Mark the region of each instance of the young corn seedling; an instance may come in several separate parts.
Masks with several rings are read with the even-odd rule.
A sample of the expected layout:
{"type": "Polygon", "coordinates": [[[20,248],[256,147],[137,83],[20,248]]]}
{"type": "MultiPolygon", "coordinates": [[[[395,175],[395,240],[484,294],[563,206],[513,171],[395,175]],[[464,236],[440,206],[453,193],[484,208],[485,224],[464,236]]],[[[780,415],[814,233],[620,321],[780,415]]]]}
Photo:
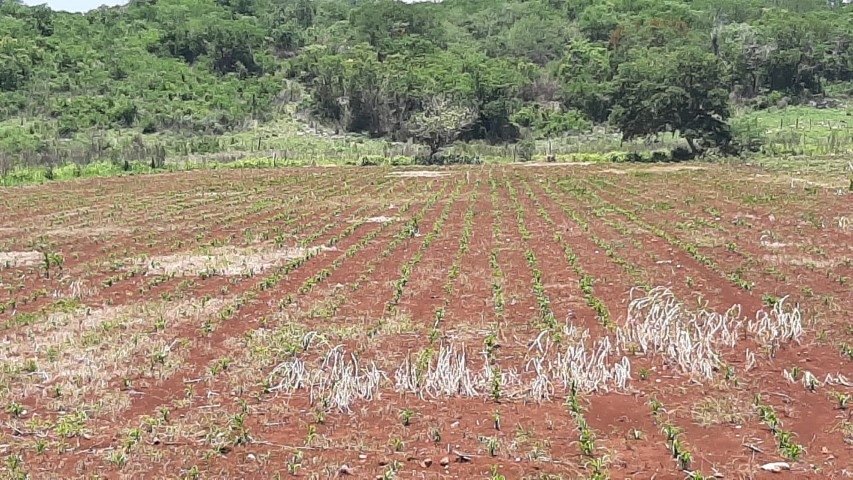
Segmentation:
{"type": "Polygon", "coordinates": [[[485,353],[487,358],[490,362],[495,360],[495,354],[498,347],[497,333],[496,330],[492,330],[492,331],[488,333],[484,340],[485,353]]]}
{"type": "Polygon", "coordinates": [[[798,460],[806,450],[803,446],[793,441],[793,433],[782,429],[781,423],[778,419],[772,406],[763,404],[760,394],[756,394],[754,400],[754,406],[758,411],[760,420],[768,426],[771,432],[778,442],[778,449],[783,455],[790,460],[798,460]]]}
{"type": "Polygon", "coordinates": [[[299,468],[301,468],[304,454],[301,450],[297,450],[286,463],[286,467],[288,472],[291,476],[297,476],[299,468]]]}
{"type": "Polygon", "coordinates": [[[851,395],[849,394],[838,392],[832,392],[831,395],[836,401],[840,410],[846,410],[849,404],[851,399],[851,395]]]}
{"type": "Polygon", "coordinates": [[[13,402],[9,404],[6,408],[7,412],[14,417],[20,417],[26,412],[25,407],[21,404],[17,402],[13,401],[13,402]]]}
{"type": "Polygon", "coordinates": [[[487,452],[493,457],[497,456],[498,451],[500,447],[500,441],[495,437],[481,437],[480,441],[485,444],[487,452]]]}
{"type": "Polygon", "coordinates": [[[501,373],[500,368],[495,364],[492,368],[491,391],[491,396],[495,402],[500,402],[502,395],[501,373]]]}
{"type": "Polygon", "coordinates": [[[403,426],[408,426],[411,424],[411,420],[414,414],[415,413],[407,409],[403,409],[400,413],[401,423],[402,421],[403,426]]]}
{"type": "Polygon", "coordinates": [[[52,252],[45,251],[43,254],[42,267],[44,271],[45,277],[50,279],[51,269],[55,267],[61,272],[64,264],[64,259],[61,254],[56,252],[52,252]]]}
{"type": "Polygon", "coordinates": [[[844,356],[848,357],[852,362],[853,360],[853,347],[846,343],[841,343],[839,346],[840,353],[844,356]]]}
{"type": "Polygon", "coordinates": [[[490,467],[490,470],[488,478],[491,480],[506,480],[506,477],[498,472],[498,468],[495,464],[490,467]]]}
{"type": "Polygon", "coordinates": [[[584,427],[580,430],[578,443],[581,451],[583,454],[589,457],[593,456],[595,452],[595,437],[594,433],[590,430],[588,426],[584,425],[584,427]]]}

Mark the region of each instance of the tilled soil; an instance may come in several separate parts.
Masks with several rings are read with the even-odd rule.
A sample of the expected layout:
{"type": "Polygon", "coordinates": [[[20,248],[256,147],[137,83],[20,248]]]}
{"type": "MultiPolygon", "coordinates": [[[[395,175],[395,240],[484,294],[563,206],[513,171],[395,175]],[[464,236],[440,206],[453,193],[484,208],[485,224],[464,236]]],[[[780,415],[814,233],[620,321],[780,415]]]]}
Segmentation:
{"type": "Polygon", "coordinates": [[[314,168],[204,172],[89,180],[4,190],[6,223],[0,230],[0,402],[4,405],[0,435],[4,478],[355,478],[848,478],[853,475],[853,335],[848,314],[853,306],[853,261],[850,196],[823,188],[793,188],[782,182],[755,182],[751,171],[705,165],[699,168],[627,168],[551,165],[547,167],[487,166],[419,172],[374,168],[314,168]],[[658,337],[710,335],[702,323],[738,304],[741,313],[724,321],[737,334],[703,352],[715,359],[710,375],[691,374],[675,345],[657,352],[624,339],[648,318],[637,318],[637,298],[679,301],[680,314],[658,337]],[[803,330],[789,336],[772,336],[753,327],[775,308],[803,330]],[[761,468],[771,462],[787,462],[778,474],[761,468]],[[618,366],[630,365],[623,379],[618,366]]]}

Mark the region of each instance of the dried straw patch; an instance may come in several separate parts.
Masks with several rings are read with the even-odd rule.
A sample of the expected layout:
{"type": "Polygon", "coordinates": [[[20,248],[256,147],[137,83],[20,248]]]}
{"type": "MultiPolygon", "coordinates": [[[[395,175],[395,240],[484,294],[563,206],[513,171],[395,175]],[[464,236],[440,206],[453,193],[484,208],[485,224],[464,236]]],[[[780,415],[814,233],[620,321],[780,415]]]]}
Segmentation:
{"type": "Polygon", "coordinates": [[[9,366],[0,376],[0,381],[16,387],[10,389],[20,395],[26,395],[50,385],[60,385],[65,398],[81,398],[90,392],[97,392],[109,386],[109,381],[121,375],[131,376],[148,371],[157,352],[166,352],[165,361],[156,373],[162,377],[174,370],[181,360],[177,355],[170,356],[177,340],[169,333],[187,323],[199,324],[226,304],[227,299],[216,298],[208,301],[198,299],[175,302],[158,301],[92,310],[84,307],[68,313],[52,313],[40,321],[19,329],[4,339],[0,360],[9,366]],[[154,325],[161,321],[163,331],[157,332],[154,325]]]}
{"type": "Polygon", "coordinates": [[[13,268],[23,266],[30,266],[35,265],[41,262],[43,258],[43,254],[36,251],[11,251],[7,252],[0,252],[0,269],[7,268],[13,268]]]}
{"type": "Polygon", "coordinates": [[[69,227],[63,228],[51,229],[44,232],[47,237],[72,237],[70,238],[87,237],[109,236],[125,234],[130,232],[129,228],[112,225],[101,225],[96,227],[90,226],[69,227]]]}
{"type": "Polygon", "coordinates": [[[432,178],[443,177],[451,175],[449,172],[436,171],[422,170],[410,170],[406,171],[390,172],[389,177],[406,178],[432,178]]]}
{"type": "Polygon", "coordinates": [[[365,222],[370,223],[387,223],[395,220],[395,218],[393,217],[381,216],[375,216],[377,217],[372,217],[365,219],[365,222]]]}
{"type": "Polygon", "coordinates": [[[713,425],[742,425],[752,414],[751,406],[748,401],[737,396],[733,396],[729,393],[723,393],[718,395],[710,395],[701,399],[694,404],[691,409],[691,414],[694,420],[701,426],[705,427],[713,425]]]}
{"type": "Polygon", "coordinates": [[[837,266],[843,263],[844,259],[821,259],[792,255],[763,255],[761,261],[775,265],[809,266],[811,266],[815,268],[824,269],[837,266]]]}
{"type": "Polygon", "coordinates": [[[237,247],[221,247],[210,250],[207,254],[180,254],[150,257],[144,261],[148,275],[198,276],[205,274],[231,276],[237,276],[245,274],[255,274],[297,258],[303,257],[308,251],[331,250],[337,250],[333,247],[313,247],[307,248],[299,247],[265,250],[255,250],[237,247]]]}

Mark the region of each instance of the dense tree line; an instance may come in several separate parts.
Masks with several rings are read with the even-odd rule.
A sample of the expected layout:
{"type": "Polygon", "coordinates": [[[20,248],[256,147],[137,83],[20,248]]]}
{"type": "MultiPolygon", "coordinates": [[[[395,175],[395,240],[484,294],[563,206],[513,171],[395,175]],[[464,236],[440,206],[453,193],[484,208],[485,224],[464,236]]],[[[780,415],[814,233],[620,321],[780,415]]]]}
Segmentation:
{"type": "Polygon", "coordinates": [[[762,108],[784,97],[792,103],[820,95],[829,84],[853,83],[853,7],[838,0],[448,0],[441,3],[403,3],[391,0],[133,0],[127,7],[102,8],[80,16],[0,0],[0,121],[20,120],[31,132],[0,145],[5,151],[35,146],[42,129],[65,137],[90,128],[135,128],[146,133],[162,131],[213,133],[241,127],[246,119],[268,120],[279,112],[287,80],[299,82],[309,94],[300,109],[345,131],[423,141],[435,152],[453,139],[515,140],[523,136],[557,136],[608,121],[628,138],[678,130],[694,151],[730,145],[729,116],[733,102],[762,108]]]}

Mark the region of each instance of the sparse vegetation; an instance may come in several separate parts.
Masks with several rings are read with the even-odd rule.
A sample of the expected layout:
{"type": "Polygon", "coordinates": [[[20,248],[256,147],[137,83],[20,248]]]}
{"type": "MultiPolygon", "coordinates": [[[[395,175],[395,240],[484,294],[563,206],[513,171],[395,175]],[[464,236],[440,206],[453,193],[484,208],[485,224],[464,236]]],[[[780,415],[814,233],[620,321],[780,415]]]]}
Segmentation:
{"type": "Polygon", "coordinates": [[[616,478],[664,473],[691,478],[738,475],[752,468],[745,447],[784,458],[797,470],[813,464],[834,475],[837,466],[815,460],[824,450],[839,452],[849,436],[850,381],[839,366],[849,362],[848,296],[843,283],[849,252],[831,239],[844,234],[831,223],[849,204],[836,191],[794,189],[786,182],[756,180],[750,168],[703,165],[699,171],[673,167],[525,165],[432,168],[307,168],[207,171],[97,182],[90,180],[21,188],[0,200],[9,219],[0,229],[0,324],[5,339],[0,380],[7,450],[5,472],[23,478],[54,467],[70,477],[82,457],[88,470],[115,476],[180,476],[231,475],[399,478],[411,470],[468,478],[515,475],[517,467],[545,478],[616,478]],[[749,203],[763,194],[781,203],[749,203]],[[625,464],[629,449],[643,463],[625,464]],[[808,422],[835,422],[815,431],[808,422]]]}

